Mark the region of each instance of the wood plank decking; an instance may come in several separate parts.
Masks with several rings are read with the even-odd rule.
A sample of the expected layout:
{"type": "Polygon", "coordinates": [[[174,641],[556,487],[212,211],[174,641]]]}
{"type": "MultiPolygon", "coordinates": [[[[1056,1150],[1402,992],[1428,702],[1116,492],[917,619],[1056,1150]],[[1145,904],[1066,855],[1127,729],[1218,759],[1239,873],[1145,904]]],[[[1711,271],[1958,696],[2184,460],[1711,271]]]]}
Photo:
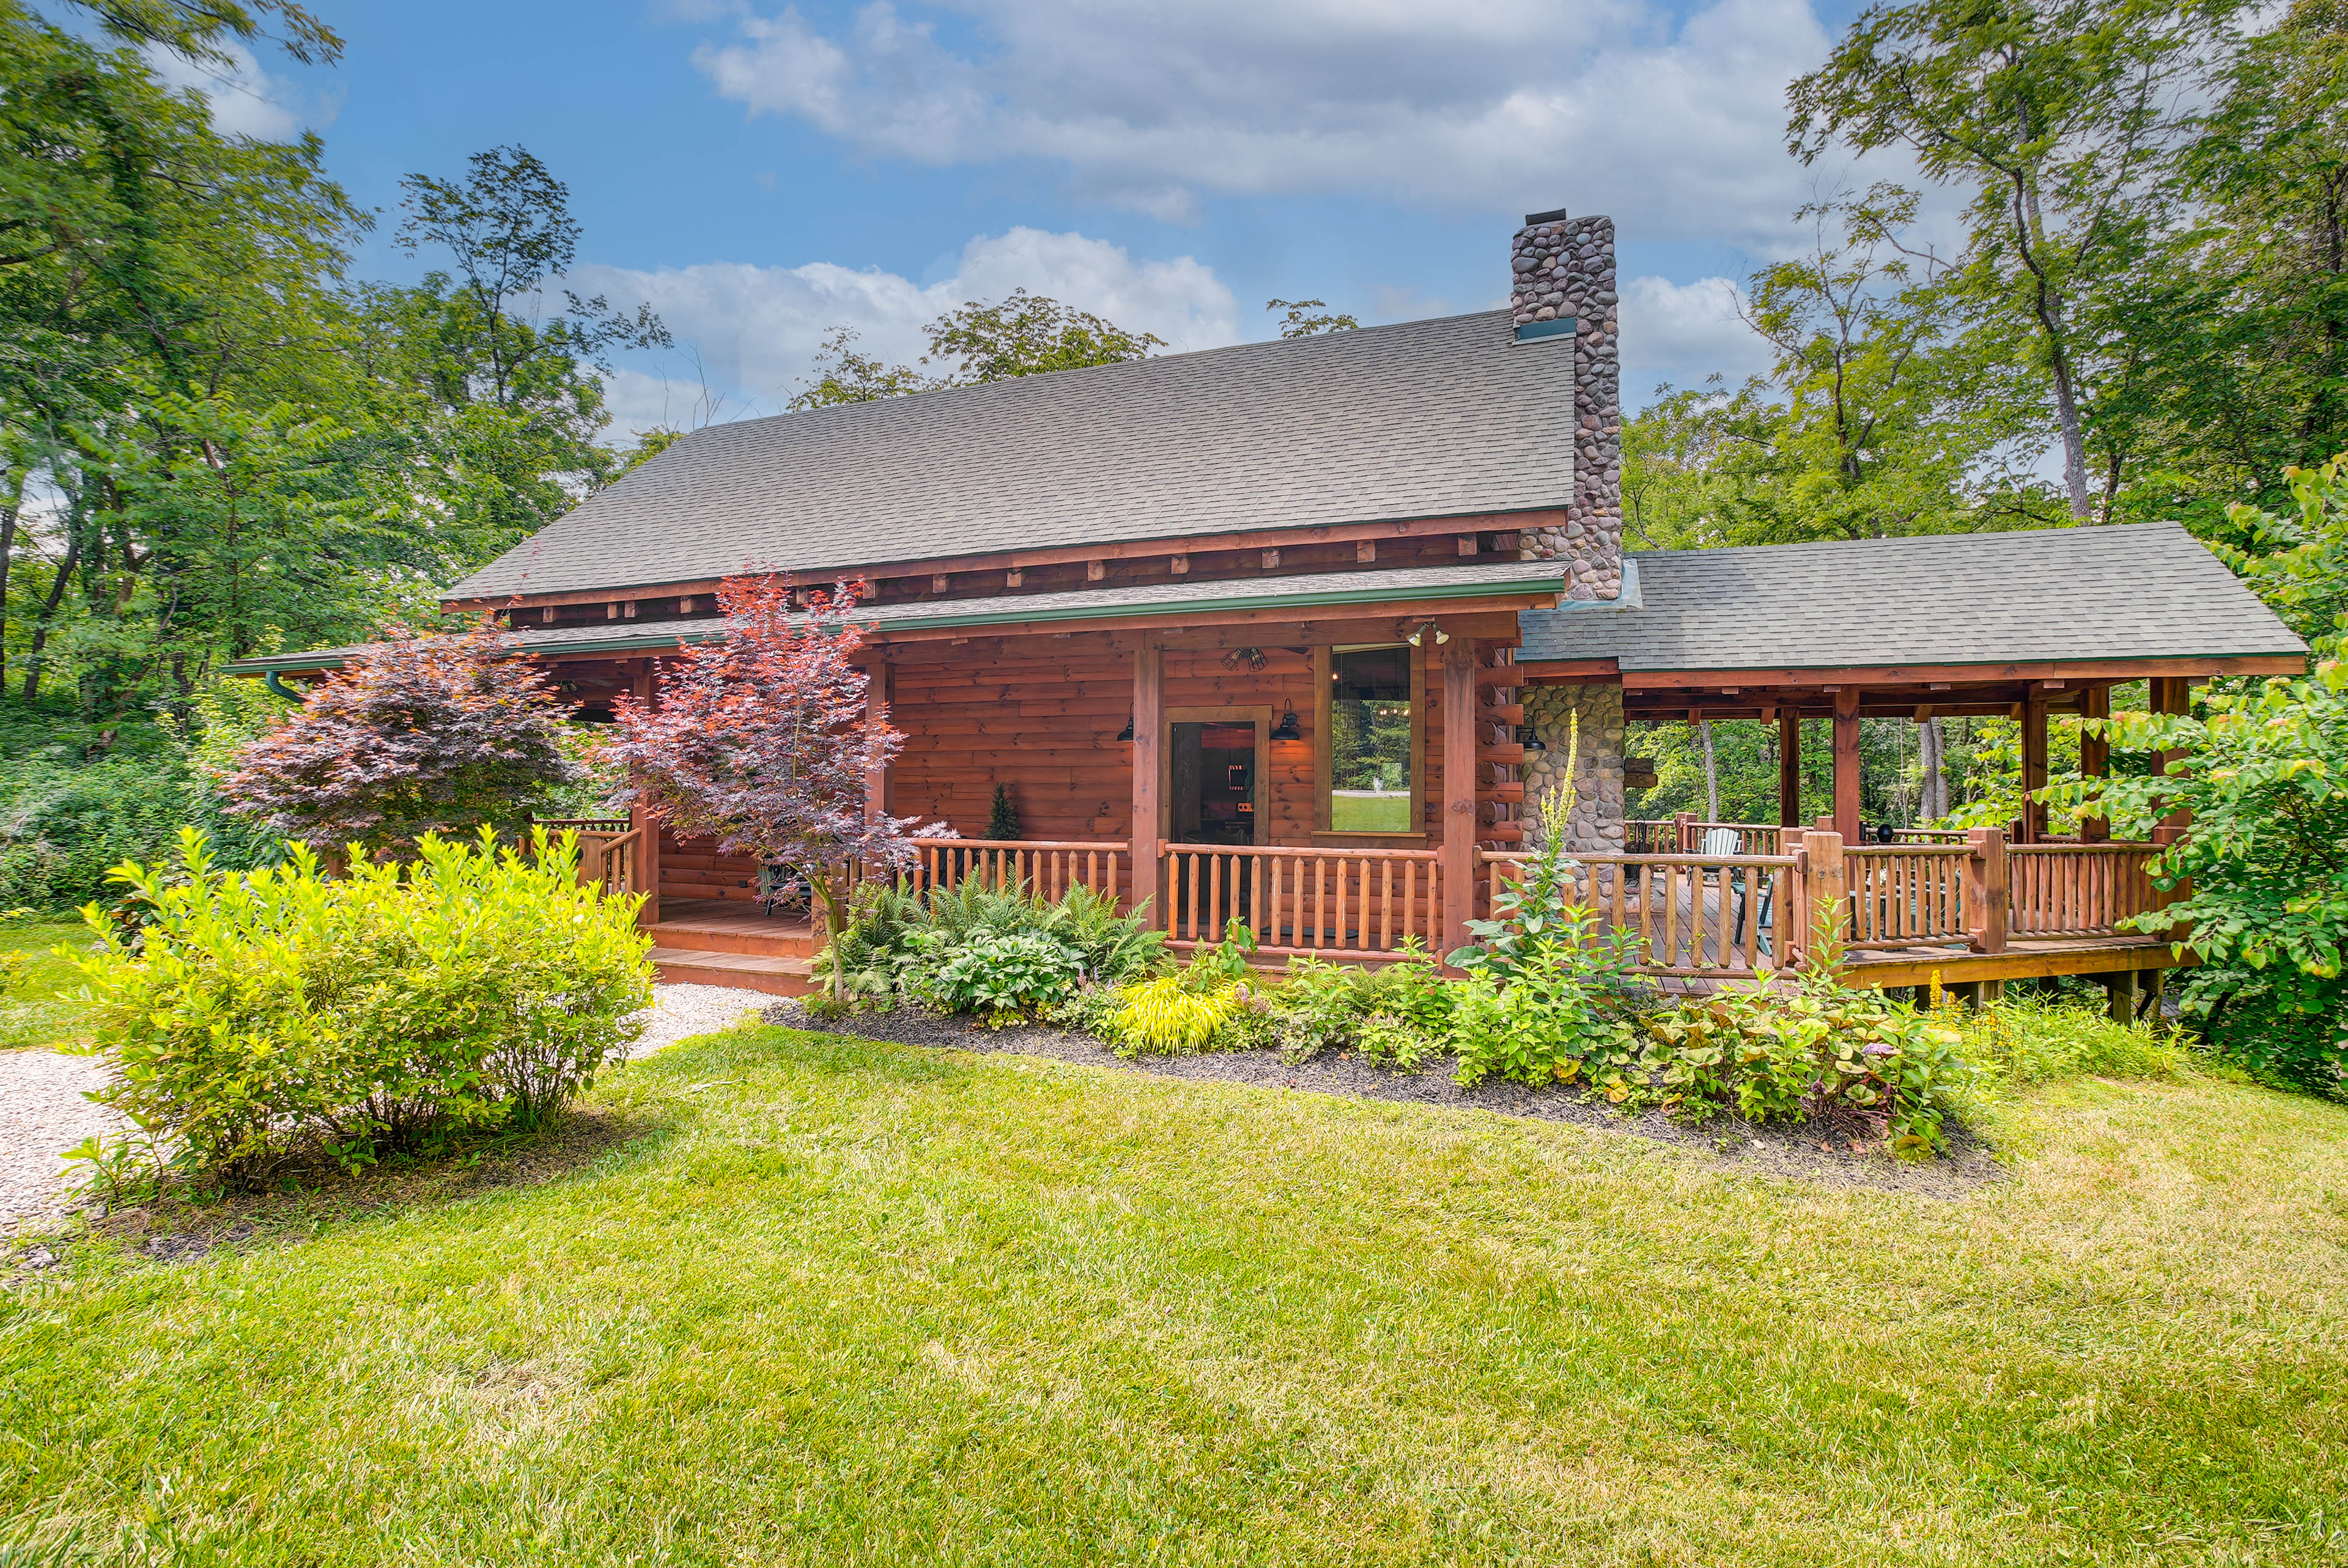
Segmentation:
{"type": "Polygon", "coordinates": [[[806,996],[815,989],[809,977],[816,941],[812,925],[806,917],[768,917],[755,905],[731,900],[664,898],[659,921],[648,930],[655,944],[650,954],[661,982],[719,985],[783,996],[806,996]]]}

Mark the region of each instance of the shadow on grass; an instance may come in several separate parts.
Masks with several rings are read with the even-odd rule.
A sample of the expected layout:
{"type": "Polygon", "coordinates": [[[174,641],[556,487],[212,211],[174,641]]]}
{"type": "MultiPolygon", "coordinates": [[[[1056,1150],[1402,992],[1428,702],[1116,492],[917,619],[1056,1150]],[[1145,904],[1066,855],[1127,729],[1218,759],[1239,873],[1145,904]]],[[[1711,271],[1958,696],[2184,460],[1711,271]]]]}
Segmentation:
{"type": "Polygon", "coordinates": [[[394,1156],[356,1173],[321,1170],[290,1173],[271,1189],[255,1191],[171,1191],[119,1205],[103,1200],[85,1213],[88,1236],[116,1242],[132,1255],[164,1262],[191,1261],[227,1248],[312,1238],[328,1228],[427,1209],[510,1188],[542,1184],[658,1147],[674,1132],[674,1120],[655,1106],[621,1110],[598,1106],[572,1110],[541,1132],[489,1137],[431,1154],[394,1156]]]}

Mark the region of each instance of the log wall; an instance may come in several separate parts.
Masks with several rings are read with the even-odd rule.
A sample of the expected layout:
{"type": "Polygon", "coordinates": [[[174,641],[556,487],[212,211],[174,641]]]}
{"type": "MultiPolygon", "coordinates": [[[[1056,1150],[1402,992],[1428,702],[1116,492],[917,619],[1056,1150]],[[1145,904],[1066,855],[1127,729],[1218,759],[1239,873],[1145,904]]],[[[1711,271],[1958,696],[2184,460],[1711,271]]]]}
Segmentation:
{"type": "MultiPolygon", "coordinates": [[[[995,785],[1008,784],[1027,841],[1123,840],[1130,835],[1132,743],[1118,740],[1132,710],[1134,658],[1128,639],[1096,633],[1004,640],[983,652],[959,657],[937,644],[892,655],[889,672],[891,721],[908,737],[888,778],[888,808],[893,815],[947,825],[965,837],[985,838],[995,785]]],[[[1302,738],[1271,742],[1265,790],[1269,843],[1278,846],[1314,843],[1314,705],[1310,647],[1270,641],[1284,632],[1267,628],[1261,671],[1213,651],[1169,650],[1164,655],[1167,709],[1268,707],[1274,724],[1292,704],[1302,738]]],[[[662,892],[669,897],[754,897],[757,869],[749,858],[717,856],[713,844],[666,835],[662,848],[662,892]]],[[[1443,822],[1443,684],[1440,651],[1431,641],[1420,651],[1426,701],[1420,830],[1424,848],[1437,845],[1443,822]]],[[[1411,840],[1399,835],[1360,841],[1365,847],[1411,848],[1411,840]]]]}

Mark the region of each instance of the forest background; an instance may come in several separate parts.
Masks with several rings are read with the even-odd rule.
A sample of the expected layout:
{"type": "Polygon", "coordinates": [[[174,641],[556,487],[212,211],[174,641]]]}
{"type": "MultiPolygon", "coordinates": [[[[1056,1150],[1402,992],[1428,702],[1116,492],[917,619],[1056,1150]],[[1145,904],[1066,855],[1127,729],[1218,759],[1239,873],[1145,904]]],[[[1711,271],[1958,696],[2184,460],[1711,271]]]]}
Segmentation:
{"type": "MultiPolygon", "coordinates": [[[[560,179],[520,147],[484,150],[463,169],[408,176],[396,216],[361,210],[333,180],[319,137],[280,143],[220,132],[201,97],[164,84],[156,54],[215,64],[253,46],[330,64],[343,45],[321,20],[285,0],[64,0],[48,12],[0,1],[0,907],[90,897],[107,864],[155,852],[184,820],[213,827],[232,855],[269,853],[221,818],[208,782],[221,757],[279,701],[218,669],[264,648],[331,645],[437,621],[436,592],[662,448],[675,430],[613,431],[602,388],[612,354],[668,341],[650,309],[561,291],[581,239],[560,179]],[[381,221],[430,270],[410,285],[353,278],[354,244],[381,221]]],[[[1823,169],[1889,162],[1912,181],[1834,189],[1801,210],[1808,249],[1747,279],[1745,312],[1772,363],[1746,384],[1662,388],[1624,426],[1628,547],[1681,548],[2178,518],[2221,548],[2271,548],[2230,518],[2234,502],[2287,508],[2282,473],[2348,447],[2348,140],[2342,123],[2348,3],[2304,0],[2281,13],[2227,4],[1924,0],[1866,11],[1819,69],[1788,85],[1787,154],[1823,169]],[[1955,241],[1919,214],[1962,209],[1955,241]]],[[[802,404],[880,396],[1148,354],[1159,342],[1034,294],[942,316],[922,368],[880,364],[838,333],[802,404]]],[[[1871,821],[2006,821],[2019,806],[2016,726],[1980,719],[1866,724],[1864,814],[1871,821]]],[[[1656,764],[1633,815],[1776,819],[1775,729],[1728,723],[1640,726],[1631,748],[1656,764]]],[[[1315,301],[1273,301],[1288,334],[1354,326],[1315,301]]],[[[1825,808],[1827,747],[1810,744],[1804,814],[1825,808]]]]}

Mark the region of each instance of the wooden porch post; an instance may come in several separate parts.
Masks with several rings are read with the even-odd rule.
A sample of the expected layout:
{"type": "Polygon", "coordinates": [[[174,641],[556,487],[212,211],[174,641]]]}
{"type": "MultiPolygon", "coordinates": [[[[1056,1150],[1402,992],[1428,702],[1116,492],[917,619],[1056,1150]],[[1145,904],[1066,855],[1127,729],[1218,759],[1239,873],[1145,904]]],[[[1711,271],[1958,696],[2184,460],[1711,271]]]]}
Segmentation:
{"type": "MultiPolygon", "coordinates": [[[[2152,712],[2162,714],[2185,715],[2190,712],[2190,682],[2186,677],[2157,678],[2149,682],[2152,712]]],[[[2170,837],[2179,836],[2190,825],[2190,812],[2180,809],[2168,812],[2160,820],[2158,827],[2172,830],[2170,837]]],[[[2182,755],[2180,752],[2166,750],[2156,754],[2156,766],[2164,778],[2171,760],[2182,755]]],[[[2156,832],[2156,842],[2161,836],[2156,832]]]]}
{"type": "MultiPolygon", "coordinates": [[[[2083,731],[2080,742],[2080,769],[2085,776],[2099,778],[2106,776],[2108,771],[2109,743],[2106,738],[2087,734],[2083,731]]],[[[2085,694],[2084,717],[2090,720],[2108,718],[2110,713],[2110,692],[2108,686],[2097,685],[2089,688],[2085,694]]],[[[2082,819],[2079,831],[2082,841],[2102,841],[2110,838],[2110,826],[2108,817],[2082,819]]]]}
{"type": "MultiPolygon", "coordinates": [[[[1439,856],[1442,871],[1442,954],[1467,945],[1475,901],[1477,809],[1476,790],[1475,650],[1469,639],[1456,636],[1443,650],[1443,686],[1441,702],[1443,743],[1442,784],[1444,803],[1439,856]]],[[[1552,831],[1563,831],[1563,825],[1552,825],[1552,831]]]]}
{"type": "Polygon", "coordinates": [[[2045,805],[2027,797],[2046,785],[2048,767],[2048,711],[2043,692],[2034,687],[2025,696],[2023,716],[2022,757],[2022,784],[2025,798],[2023,809],[2021,841],[2026,844],[2041,843],[2047,837],[2047,815],[2045,805]]]}
{"type": "Polygon", "coordinates": [[[2000,953],[2006,948],[2010,899],[2005,841],[2002,830],[1993,827],[1977,827],[1967,830],[1969,855],[1964,872],[1963,898],[1968,947],[1980,953],[2000,953]]]}
{"type": "Polygon", "coordinates": [[[1779,823],[1782,827],[1795,827],[1800,824],[1801,766],[1800,763],[1801,723],[1797,708],[1788,706],[1779,709],[1779,823]]]}
{"type": "Polygon", "coordinates": [[[1846,840],[1837,832],[1811,830],[1805,836],[1806,869],[1804,911],[1809,928],[1804,933],[1806,956],[1820,935],[1838,936],[1847,941],[1851,934],[1849,922],[1849,884],[1844,852],[1846,840]]]}
{"type": "MultiPolygon", "coordinates": [[[[890,666],[883,661],[868,667],[867,713],[868,723],[876,725],[887,723],[891,681],[890,666]]],[[[888,768],[883,764],[869,768],[866,776],[866,807],[868,819],[877,819],[886,815],[888,806],[888,768]]]]}
{"type": "Polygon", "coordinates": [[[1147,636],[1136,652],[1132,709],[1134,727],[1131,758],[1131,822],[1129,835],[1132,908],[1148,907],[1151,925],[1171,929],[1165,909],[1159,906],[1160,834],[1164,679],[1163,650],[1147,636]]]}
{"type": "MultiPolygon", "coordinates": [[[[631,829],[643,831],[636,858],[641,892],[646,895],[638,917],[640,928],[651,928],[661,921],[661,839],[663,824],[652,817],[642,804],[632,804],[630,810],[631,829]]],[[[656,663],[647,657],[632,678],[633,694],[639,704],[649,710],[654,701],[656,663]]]]}
{"type": "Polygon", "coordinates": [[[1860,756],[1859,690],[1846,684],[1834,692],[1832,758],[1834,774],[1834,827],[1843,845],[1858,843],[1860,835],[1861,785],[1860,756]]]}

